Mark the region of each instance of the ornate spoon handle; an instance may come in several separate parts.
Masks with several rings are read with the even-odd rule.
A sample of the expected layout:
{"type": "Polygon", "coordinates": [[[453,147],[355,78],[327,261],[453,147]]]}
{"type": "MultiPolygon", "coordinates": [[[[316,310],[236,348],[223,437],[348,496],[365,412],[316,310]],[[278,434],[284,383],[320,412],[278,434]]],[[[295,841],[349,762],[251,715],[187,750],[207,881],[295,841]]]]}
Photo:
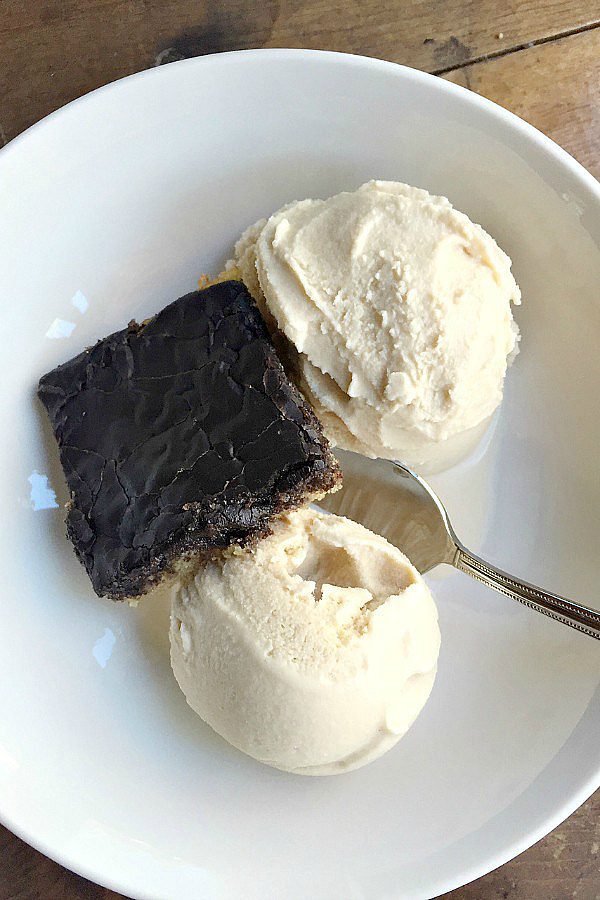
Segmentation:
{"type": "Polygon", "coordinates": [[[457,541],[457,550],[453,563],[455,567],[496,590],[542,613],[590,636],[600,640],[600,612],[589,608],[516,578],[488,563],[473,554],[457,541]]]}

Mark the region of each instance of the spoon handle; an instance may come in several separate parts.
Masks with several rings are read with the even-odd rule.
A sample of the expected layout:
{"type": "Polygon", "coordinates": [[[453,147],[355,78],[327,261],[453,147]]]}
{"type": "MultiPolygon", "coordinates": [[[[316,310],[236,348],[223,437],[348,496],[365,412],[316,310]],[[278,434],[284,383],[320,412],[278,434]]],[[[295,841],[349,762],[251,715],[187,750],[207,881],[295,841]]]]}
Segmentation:
{"type": "Polygon", "coordinates": [[[542,613],[590,636],[600,640],[600,611],[596,611],[518,579],[495,567],[473,554],[457,541],[457,551],[453,563],[455,567],[496,590],[542,613]]]}

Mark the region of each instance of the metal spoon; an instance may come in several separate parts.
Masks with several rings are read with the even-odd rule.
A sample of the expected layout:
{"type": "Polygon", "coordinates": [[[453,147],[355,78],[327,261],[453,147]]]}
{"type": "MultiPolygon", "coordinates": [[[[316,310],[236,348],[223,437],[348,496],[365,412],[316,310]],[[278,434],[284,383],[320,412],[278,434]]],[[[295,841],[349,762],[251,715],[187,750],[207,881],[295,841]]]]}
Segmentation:
{"type": "Polygon", "coordinates": [[[540,612],[595,638],[600,640],[600,612],[544,590],[512,576],[488,563],[469,551],[457,538],[441,501],[422,478],[403,465],[385,460],[366,460],[354,453],[339,453],[344,476],[343,488],[319,502],[328,511],[351,518],[384,537],[404,552],[422,574],[442,563],[449,564],[502,593],[540,612]]]}

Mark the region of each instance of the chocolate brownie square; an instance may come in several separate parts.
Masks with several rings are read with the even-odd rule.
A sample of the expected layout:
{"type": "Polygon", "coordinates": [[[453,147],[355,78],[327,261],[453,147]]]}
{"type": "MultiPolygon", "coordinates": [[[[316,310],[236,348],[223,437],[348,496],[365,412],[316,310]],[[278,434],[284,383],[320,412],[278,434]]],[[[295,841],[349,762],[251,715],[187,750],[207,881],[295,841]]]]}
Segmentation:
{"type": "Polygon", "coordinates": [[[136,598],[168,574],[214,555],[232,544],[246,545],[269,532],[271,519],[283,510],[306,504],[336,487],[342,476],[313,412],[286,375],[258,310],[242,282],[226,281],[181,297],[145,324],[131,323],[43,377],[37,391],[50,417],[71,497],[66,518],[67,532],[96,592],[116,599],[136,598]]]}

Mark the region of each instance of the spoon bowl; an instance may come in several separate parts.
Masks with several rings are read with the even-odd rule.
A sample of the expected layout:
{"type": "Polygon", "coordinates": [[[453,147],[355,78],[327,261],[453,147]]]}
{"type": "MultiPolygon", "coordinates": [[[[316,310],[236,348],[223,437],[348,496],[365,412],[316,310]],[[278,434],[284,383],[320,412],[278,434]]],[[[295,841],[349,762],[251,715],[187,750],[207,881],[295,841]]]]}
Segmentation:
{"type": "Polygon", "coordinates": [[[456,552],[455,537],[445,509],[439,499],[422,478],[404,466],[381,459],[369,460],[357,454],[345,451],[335,451],[343,471],[343,488],[321,500],[320,505],[329,512],[360,522],[372,531],[382,536],[405,553],[422,575],[441,563],[452,564],[456,552]]]}
{"type": "Polygon", "coordinates": [[[401,463],[378,459],[370,461],[351,452],[338,452],[344,478],[342,489],[324,498],[320,505],[329,512],[348,517],[381,535],[407,555],[415,567],[423,574],[440,564],[449,564],[505,595],[590,636],[600,640],[600,612],[521,580],[486,562],[467,549],[457,538],[443,504],[423,478],[401,463]]]}

